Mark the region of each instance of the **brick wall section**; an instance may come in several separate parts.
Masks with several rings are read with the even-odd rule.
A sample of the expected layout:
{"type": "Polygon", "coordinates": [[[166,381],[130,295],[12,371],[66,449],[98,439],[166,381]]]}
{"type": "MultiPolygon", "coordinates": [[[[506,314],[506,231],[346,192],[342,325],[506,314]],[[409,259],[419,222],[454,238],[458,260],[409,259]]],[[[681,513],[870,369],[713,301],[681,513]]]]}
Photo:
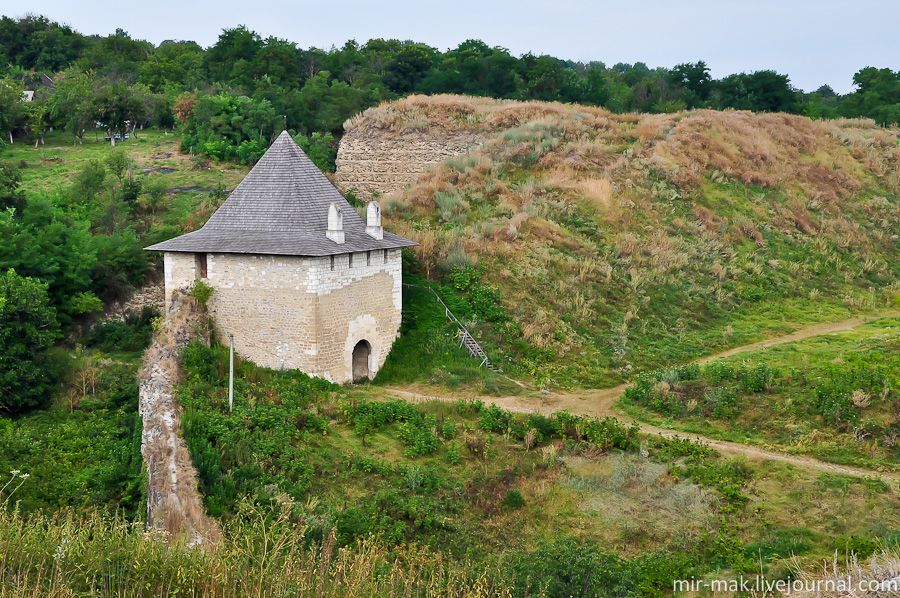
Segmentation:
{"type": "Polygon", "coordinates": [[[407,185],[413,182],[431,166],[441,163],[449,158],[462,155],[484,144],[484,136],[476,133],[462,132],[455,135],[436,136],[428,133],[408,133],[397,136],[377,136],[370,133],[363,134],[351,129],[341,140],[337,156],[335,181],[342,190],[356,189],[357,197],[366,201],[372,198],[372,193],[377,192],[383,196],[388,196],[402,190],[407,185]]]}
{"type": "MultiPolygon", "coordinates": [[[[354,253],[351,267],[349,254],[343,254],[330,257],[304,257],[222,254],[207,254],[207,283],[215,289],[208,305],[223,344],[233,334],[237,352],[260,365],[273,368],[297,369],[340,383],[352,379],[352,351],[358,341],[367,340],[372,349],[369,361],[370,378],[383,365],[400,325],[402,298],[401,250],[388,250],[386,261],[384,251],[354,253]]],[[[197,274],[194,255],[166,253],[166,297],[176,288],[187,286],[197,274]]]]}

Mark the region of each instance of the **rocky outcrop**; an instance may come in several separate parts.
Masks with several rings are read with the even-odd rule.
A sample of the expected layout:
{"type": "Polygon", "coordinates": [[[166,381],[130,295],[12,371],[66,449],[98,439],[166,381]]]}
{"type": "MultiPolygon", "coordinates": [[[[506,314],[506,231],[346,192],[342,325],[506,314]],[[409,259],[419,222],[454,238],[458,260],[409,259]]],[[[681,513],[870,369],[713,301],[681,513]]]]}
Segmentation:
{"type": "Polygon", "coordinates": [[[171,302],[165,323],[145,353],[139,377],[139,410],[143,420],[142,443],[141,451],[148,470],[147,496],[148,500],[147,524],[149,528],[167,531],[172,537],[184,536],[190,545],[213,544],[221,535],[216,523],[206,515],[198,489],[197,476],[183,438],[180,434],[180,409],[172,389],[180,374],[180,350],[198,335],[205,322],[206,314],[193,298],[176,291],[171,302]]]}
{"type": "Polygon", "coordinates": [[[387,196],[400,191],[407,185],[413,182],[430,167],[443,162],[449,158],[465,154],[483,145],[485,138],[481,133],[466,131],[449,132],[444,134],[429,132],[409,132],[399,135],[384,134],[380,136],[377,131],[349,130],[342,139],[339,147],[336,165],[335,181],[342,191],[354,189],[358,198],[364,201],[372,200],[373,194],[387,196]]]}
{"type": "Polygon", "coordinates": [[[104,319],[111,320],[122,320],[127,312],[140,312],[144,307],[149,306],[163,313],[165,308],[164,295],[164,282],[154,282],[146,285],[137,289],[125,300],[112,303],[105,311],[103,315],[104,319]]]}

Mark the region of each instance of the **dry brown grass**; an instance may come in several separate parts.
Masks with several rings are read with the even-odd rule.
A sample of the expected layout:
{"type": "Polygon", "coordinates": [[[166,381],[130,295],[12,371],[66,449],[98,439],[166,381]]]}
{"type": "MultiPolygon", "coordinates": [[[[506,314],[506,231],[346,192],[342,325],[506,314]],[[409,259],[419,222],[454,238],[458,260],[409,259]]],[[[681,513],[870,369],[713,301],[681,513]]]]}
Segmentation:
{"type": "Polygon", "coordinates": [[[745,184],[765,187],[796,186],[820,194],[828,203],[849,196],[861,187],[852,169],[846,167],[853,158],[849,150],[833,136],[833,124],[818,122],[800,116],[783,114],[755,114],[743,111],[720,111],[703,110],[691,113],[677,123],[669,137],[655,145],[653,154],[679,167],[672,181],[689,187],[699,185],[704,174],[709,175],[715,171],[724,172],[745,184]],[[838,171],[828,166],[823,161],[845,166],[838,171]]]}
{"type": "MultiPolygon", "coordinates": [[[[900,209],[889,192],[900,190],[900,132],[880,128],[868,120],[815,121],[796,115],[700,110],[664,115],[611,114],[603,109],[572,105],[451,96],[413,97],[373,109],[347,125],[349,135],[401,135],[415,128],[415,140],[439,140],[455,134],[480,135],[484,143],[468,155],[435,167],[398,196],[396,209],[385,207],[391,229],[421,243],[416,249],[427,275],[434,276],[454,243],[492,268],[492,282],[501,288],[507,307],[531,344],[556,350],[559,358],[572,346],[590,352],[590,345],[567,330],[571,314],[590,325],[614,312],[641,311],[655,285],[678,285],[690,279],[693,291],[725,306],[738,301],[725,288],[731,280],[758,276],[775,267],[804,280],[827,270],[841,270],[848,284],[858,284],[859,277],[887,269],[885,254],[900,223],[900,209]],[[771,250],[767,238],[776,236],[811,250],[816,257],[796,262],[764,254],[771,250]],[[438,194],[455,193],[470,205],[466,214],[452,222],[436,213],[438,194]],[[612,285],[623,292],[618,300],[599,285],[612,285]],[[870,197],[873,189],[889,197],[870,197]]],[[[848,305],[869,304],[855,291],[843,301],[848,305]]]]}
{"type": "Polygon", "coordinates": [[[613,207],[612,196],[612,181],[608,178],[602,178],[598,179],[586,179],[579,181],[576,188],[579,193],[599,210],[602,212],[607,212],[613,207]]]}

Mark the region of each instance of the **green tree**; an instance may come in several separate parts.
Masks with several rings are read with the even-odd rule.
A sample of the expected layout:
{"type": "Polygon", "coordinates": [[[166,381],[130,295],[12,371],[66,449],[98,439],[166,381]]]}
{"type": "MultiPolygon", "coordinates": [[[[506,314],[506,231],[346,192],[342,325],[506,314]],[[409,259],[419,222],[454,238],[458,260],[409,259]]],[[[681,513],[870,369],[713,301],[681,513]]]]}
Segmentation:
{"type": "Polygon", "coordinates": [[[271,104],[265,100],[258,101],[243,95],[222,94],[214,96],[197,96],[184,124],[181,145],[183,151],[194,151],[218,159],[232,159],[239,158],[248,163],[258,158],[266,148],[276,132],[280,130],[281,119],[277,116],[271,104]]]}
{"type": "Polygon", "coordinates": [[[50,119],[73,137],[73,144],[83,144],[83,136],[85,131],[95,120],[95,110],[92,100],[92,91],[94,83],[93,73],[79,73],[74,70],[63,74],[54,86],[54,93],[48,98],[48,104],[50,119]]]}
{"type": "Polygon", "coordinates": [[[552,101],[558,98],[559,93],[566,83],[565,64],[560,60],[548,55],[536,57],[527,53],[522,59],[524,70],[525,85],[529,98],[547,101],[552,101]]]}
{"type": "Polygon", "coordinates": [[[92,159],[84,164],[75,176],[75,180],[71,189],[71,198],[82,205],[86,205],[93,201],[103,190],[106,179],[107,172],[100,160],[92,159]]]}
{"type": "Polygon", "coordinates": [[[669,81],[672,85],[680,90],[681,98],[689,109],[707,105],[713,88],[713,81],[708,67],[703,60],[696,63],[687,63],[676,65],[669,73],[669,81]]]}
{"type": "Polygon", "coordinates": [[[798,95],[791,85],[788,76],[769,70],[748,74],[744,73],[731,75],[716,82],[715,88],[718,95],[717,108],[729,108],[744,109],[760,112],[797,112],[799,108],[798,95]]]}
{"type": "Polygon", "coordinates": [[[129,34],[121,29],[117,29],[115,34],[99,39],[86,49],[76,64],[80,71],[92,71],[103,77],[132,84],[136,82],[140,66],[153,50],[153,45],[145,41],[132,39],[129,34]]]}
{"type": "Polygon", "coordinates": [[[44,198],[30,197],[20,216],[0,215],[0,272],[12,268],[22,276],[29,276],[46,282],[51,303],[57,310],[60,323],[67,324],[76,313],[73,302],[77,294],[91,289],[91,273],[97,261],[97,252],[92,243],[87,224],[73,219],[62,213],[44,198]]]}
{"type": "Polygon", "coordinates": [[[425,75],[434,65],[437,53],[435,49],[423,44],[406,44],[395,55],[385,70],[384,80],[390,90],[400,93],[408,93],[414,91],[420,82],[424,79],[425,75]]]}
{"type": "Polygon", "coordinates": [[[340,131],[343,124],[347,118],[360,111],[366,106],[365,93],[341,81],[333,80],[329,83],[330,73],[326,71],[322,71],[308,81],[300,91],[299,99],[302,110],[301,123],[304,130],[311,131],[340,131]]]}
{"type": "Polygon", "coordinates": [[[257,54],[263,47],[263,42],[258,34],[242,26],[223,30],[215,44],[207,50],[203,61],[212,80],[222,82],[237,82],[241,84],[248,83],[239,75],[245,75],[248,70],[248,66],[252,64],[257,54]]]}
{"type": "Polygon", "coordinates": [[[147,86],[153,93],[160,93],[172,84],[179,87],[192,84],[196,85],[200,83],[203,77],[203,51],[195,42],[185,41],[180,42],[169,41],[161,43],[159,47],[151,51],[145,61],[140,65],[138,81],[147,86]]]}
{"type": "Polygon", "coordinates": [[[318,132],[314,132],[308,137],[303,135],[299,135],[294,138],[298,144],[319,169],[328,172],[334,172],[337,153],[337,149],[333,135],[329,132],[322,134],[318,132]]]}
{"type": "Polygon", "coordinates": [[[9,140],[11,145],[13,142],[12,130],[16,127],[21,125],[24,117],[24,105],[25,105],[22,85],[16,81],[8,80],[0,80],[0,130],[9,140]]]}
{"type": "Polygon", "coordinates": [[[264,75],[270,79],[274,85],[285,88],[296,88],[300,86],[300,74],[298,60],[299,56],[295,44],[286,40],[273,37],[269,37],[262,48],[257,52],[253,60],[254,80],[264,75]]]}
{"type": "Polygon", "coordinates": [[[48,351],[59,334],[56,312],[50,304],[47,283],[18,275],[12,268],[0,276],[0,411],[16,411],[36,406],[46,399],[54,381],[53,369],[48,351]]]}
{"type": "Polygon", "coordinates": [[[36,99],[25,104],[25,123],[28,130],[35,139],[35,148],[44,143],[44,136],[46,132],[51,126],[50,111],[48,104],[45,98],[38,98],[36,93],[36,99]]]}
{"type": "MultiPolygon", "coordinates": [[[[111,132],[120,134],[122,140],[126,139],[127,123],[146,119],[148,108],[145,100],[146,96],[142,95],[139,90],[122,82],[105,84],[97,90],[94,97],[94,106],[96,110],[97,120],[111,132]]],[[[112,145],[115,146],[115,139],[113,134],[112,145]]]]}
{"type": "Polygon", "coordinates": [[[840,106],[840,112],[843,116],[852,117],[861,116],[873,118],[880,124],[887,125],[900,122],[900,71],[895,72],[887,68],[866,67],[855,74],[853,80],[856,89],[854,93],[848,95],[840,106]]]}
{"type": "Polygon", "coordinates": [[[20,189],[21,179],[21,174],[18,168],[11,164],[5,163],[0,165],[0,212],[7,212],[11,207],[20,216],[25,204],[24,195],[20,189]]]}

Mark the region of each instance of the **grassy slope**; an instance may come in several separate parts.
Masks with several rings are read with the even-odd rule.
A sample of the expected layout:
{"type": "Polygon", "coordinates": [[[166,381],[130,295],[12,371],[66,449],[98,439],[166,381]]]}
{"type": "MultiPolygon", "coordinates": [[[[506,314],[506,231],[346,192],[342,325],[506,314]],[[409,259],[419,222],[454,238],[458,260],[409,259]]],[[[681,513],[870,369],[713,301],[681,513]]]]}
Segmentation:
{"type": "MultiPolygon", "coordinates": [[[[47,407],[13,417],[0,417],[0,471],[18,470],[30,476],[16,494],[23,510],[52,509],[64,506],[120,509],[132,516],[141,517],[140,419],[137,414],[137,387],[134,376],[140,360],[139,346],[123,352],[113,347],[98,354],[97,347],[77,351],[65,346],[59,348],[59,363],[67,373],[47,407]]],[[[248,171],[244,166],[204,164],[178,152],[178,137],[153,130],[139,132],[140,137],[116,146],[136,162],[135,176],[163,180],[170,190],[161,206],[151,212],[140,199],[132,215],[137,229],[145,243],[190,231],[202,225],[216,207],[209,191],[219,186],[232,190],[248,171]]],[[[44,147],[20,143],[0,149],[0,159],[21,167],[22,187],[29,198],[44,193],[63,205],[77,174],[89,160],[103,160],[113,149],[106,143],[87,137],[83,146],[74,146],[58,132],[48,133],[44,147]]],[[[120,332],[127,338],[135,336],[126,329],[120,332]]],[[[92,344],[92,339],[78,339],[83,344],[92,344]]]]}
{"type": "Polygon", "coordinates": [[[70,140],[58,132],[47,133],[46,144],[35,149],[33,145],[20,143],[0,149],[0,159],[21,167],[22,187],[28,195],[45,193],[51,196],[65,197],[80,170],[91,160],[103,161],[112,151],[125,152],[135,163],[134,175],[142,177],[145,182],[163,180],[169,192],[160,206],[152,210],[146,205],[144,197],[139,201],[134,213],[137,231],[148,244],[195,230],[203,225],[218,205],[211,195],[216,189],[232,191],[248,172],[248,168],[241,165],[211,163],[204,160],[192,158],[179,152],[179,137],[154,130],[139,132],[140,137],[117,145],[115,149],[105,142],[87,137],[83,146],[73,146],[70,140]]]}
{"type": "Polygon", "coordinates": [[[559,539],[586,541],[629,558],[642,580],[653,577],[639,565],[653,554],[670,562],[664,570],[674,572],[680,560],[671,555],[690,555],[694,574],[717,576],[733,568],[756,567],[760,557],[772,575],[785,575],[790,552],[810,561],[845,549],[851,537],[893,540],[900,524],[892,493],[884,484],[806,472],[784,464],[729,461],[713,456],[698,467],[675,443],[648,438],[626,450],[607,449],[578,437],[573,426],[561,435],[540,435],[528,451],[517,426],[541,428],[543,420],[514,416],[507,423],[495,424],[510,415],[469,404],[425,403],[392,420],[363,419],[366,402],[381,395],[375,387],[336,388],[293,373],[276,373],[239,360],[235,412],[228,414],[223,373],[227,367],[227,351],[221,347],[211,350],[194,345],[186,362],[187,374],[179,399],[185,407],[186,437],[200,468],[201,486],[212,510],[227,521],[234,518],[243,497],[264,505],[286,505],[314,539],[334,528],[340,545],[374,533],[395,547],[418,541],[454,558],[488,564],[523,553],[559,539]],[[479,439],[487,443],[485,460],[467,448],[479,439]],[[512,489],[520,492],[525,504],[516,507],[507,496],[512,489]]]}
{"type": "MultiPolygon", "coordinates": [[[[675,390],[656,386],[648,393],[628,392],[623,401],[627,410],[641,419],[665,426],[738,442],[770,447],[789,453],[806,454],[837,463],[853,464],[876,470],[897,470],[900,462],[900,410],[898,406],[898,383],[900,379],[900,319],[894,317],[880,319],[845,331],[730,357],[702,367],[696,380],[675,381],[675,390]],[[761,366],[767,379],[757,386],[727,373],[743,367],[750,375],[761,366]],[[735,405],[716,407],[723,397],[735,405]],[[672,398],[660,401],[663,391],[672,398]]],[[[669,379],[664,370],[650,375],[652,380],[669,379]]]]}
{"type": "MultiPolygon", "coordinates": [[[[448,112],[449,121],[495,133],[481,155],[443,167],[388,207],[393,229],[422,241],[421,268],[434,273],[455,246],[479,257],[483,282],[499,287],[518,331],[489,321],[474,307],[473,287],[445,288],[447,295],[468,303],[482,339],[516,357],[515,371],[555,384],[607,384],[641,369],[681,360],[790,328],[796,322],[833,319],[892,300],[896,261],[889,238],[897,232],[896,181],[890,169],[897,136],[856,123],[818,125],[802,119],[707,113],[643,119],[559,106],[477,105],[470,119],[456,118],[469,100],[448,112]],[[778,130],[811,130],[822,147],[812,149],[792,138],[753,148],[733,136],[733,119],[755,119],[778,130]],[[819,166],[829,160],[860,186],[843,179],[820,187],[814,175],[829,180],[826,172],[781,172],[792,156],[819,166]],[[711,172],[696,164],[715,157],[678,154],[691,140],[701,147],[725,136],[724,146],[705,150],[734,160],[711,172]],[[748,153],[763,166],[741,171],[748,153]],[[764,180],[752,173],[767,172],[775,179],[764,180]],[[438,193],[444,209],[434,210],[438,193]],[[824,126],[835,136],[818,135],[824,126]]],[[[365,532],[369,523],[355,529],[353,510],[374,509],[376,528],[394,541],[418,540],[485,562],[508,549],[527,550],[555,537],[591,539],[627,556],[702,544],[705,533],[718,537],[719,497],[671,474],[682,460],[668,455],[573,450],[559,440],[549,443],[563,460],[545,468],[543,454],[524,450],[521,441],[494,433],[489,460],[474,459],[460,439],[461,464],[448,462],[449,441],[439,440],[436,452],[413,457],[401,437],[402,424],[390,424],[364,441],[340,414],[339,405],[380,395],[375,387],[342,391],[317,400],[311,412],[327,417],[328,435],[300,437],[298,471],[312,466],[309,486],[301,490],[281,462],[270,461],[275,438],[299,431],[282,424],[275,435],[253,418],[277,395],[263,375],[255,389],[240,387],[241,399],[261,401],[228,426],[246,444],[218,454],[264,471],[267,482],[237,495],[275,503],[282,492],[297,501],[296,513],[321,531],[343,521],[345,530],[365,532]],[[514,509],[503,502],[507,489],[520,489],[526,505],[514,509]],[[413,469],[433,480],[418,488],[413,469]],[[379,473],[375,464],[377,460],[391,467],[379,473]]],[[[811,560],[846,546],[849,536],[887,537],[900,526],[891,495],[879,486],[836,477],[811,475],[780,464],[753,465],[743,491],[748,503],[726,517],[747,559],[767,553],[777,571],[791,549],[811,560]]],[[[150,133],[127,148],[143,168],[174,167],[171,187],[234,185],[245,171],[230,167],[196,171],[174,152],[177,140],[150,133]]],[[[25,178],[29,188],[63,186],[84,159],[109,151],[100,143],[72,150],[59,139],[60,149],[11,148],[4,157],[26,160],[25,178]]],[[[438,385],[453,384],[452,375],[495,386],[503,382],[473,372],[445,341],[433,340],[431,349],[410,329],[406,356],[423,350],[422,367],[405,370],[407,359],[389,369],[399,380],[418,377],[438,385]]],[[[213,209],[203,192],[170,194],[161,213],[141,213],[145,231],[195,229],[213,209]]],[[[61,410],[12,422],[21,437],[85,422],[75,433],[83,436],[98,420],[90,399],[67,418],[61,410]]],[[[460,434],[487,437],[476,414],[445,405],[427,405],[421,411],[455,423],[460,434]]],[[[197,394],[203,410],[222,409],[220,383],[197,394]]],[[[700,568],[710,575],[725,564],[711,547],[700,568]]],[[[226,462],[223,471],[255,481],[253,474],[226,462]]],[[[441,102],[436,115],[427,101],[422,109],[440,126],[441,102]]],[[[85,451],[77,471],[90,472],[91,456],[85,451]]],[[[131,446],[122,435],[104,451],[131,446]]],[[[59,461],[67,459],[73,445],[63,441],[59,461]]],[[[86,504],[68,497],[56,504],[86,504]]],[[[88,490],[98,478],[86,472],[88,490]]],[[[236,507],[224,501],[222,514],[236,507]]]]}
{"type": "Polygon", "coordinates": [[[900,232],[900,184],[896,168],[900,154],[897,131],[880,129],[866,121],[813,122],[803,117],[703,111],[660,116],[616,115],[586,107],[445,97],[414,97],[374,109],[348,123],[348,134],[402,135],[412,130],[439,138],[446,130],[469,129],[483,132],[489,138],[483,148],[466,157],[450,160],[384,204],[393,230],[421,242],[418,253],[425,274],[434,276],[468,260],[478,262],[484,281],[497,287],[518,329],[491,348],[515,351],[523,370],[552,385],[608,385],[627,378],[631,373],[689,359],[788,330],[802,323],[837,319],[898,301],[896,237],[900,232]]]}

